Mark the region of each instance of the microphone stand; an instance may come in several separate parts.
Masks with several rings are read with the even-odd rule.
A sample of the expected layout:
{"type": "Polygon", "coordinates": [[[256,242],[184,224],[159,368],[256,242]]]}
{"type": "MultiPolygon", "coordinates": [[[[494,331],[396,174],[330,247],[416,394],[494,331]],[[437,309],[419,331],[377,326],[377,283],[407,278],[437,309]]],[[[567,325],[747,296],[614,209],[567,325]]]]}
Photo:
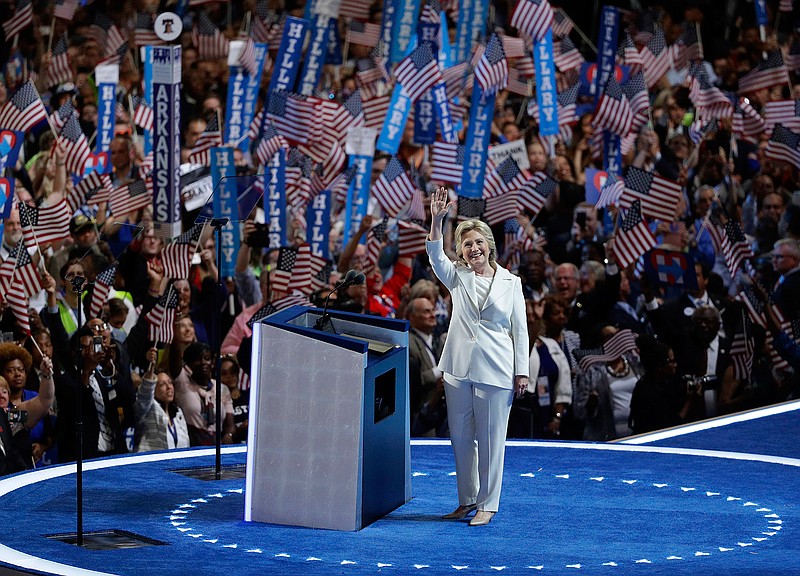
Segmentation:
{"type": "Polygon", "coordinates": [[[216,264],[218,277],[217,282],[217,287],[214,294],[214,304],[216,312],[216,318],[212,318],[213,336],[215,359],[215,365],[214,372],[216,381],[215,392],[215,400],[216,404],[215,417],[216,432],[215,437],[216,450],[215,457],[215,480],[221,480],[221,440],[222,436],[221,425],[221,362],[220,358],[221,352],[221,305],[220,292],[223,285],[223,281],[220,267],[222,260],[221,231],[229,222],[228,217],[212,218],[209,223],[216,233],[216,241],[217,255],[216,264]]]}
{"type": "MultiPolygon", "coordinates": [[[[322,331],[324,328],[325,323],[330,317],[327,311],[331,295],[339,290],[352,284],[357,279],[357,274],[351,269],[345,276],[343,280],[336,285],[333,290],[330,291],[326,297],[322,316],[315,322],[314,329],[322,331]]],[[[336,334],[335,329],[331,323],[332,328],[336,334]]]]}
{"type": "MultiPolygon", "coordinates": [[[[83,383],[83,347],[79,336],[77,342],[78,359],[76,364],[77,370],[77,381],[78,387],[77,391],[76,426],[77,445],[76,450],[76,545],[82,548],[84,544],[83,521],[83,484],[82,480],[83,466],[83,383]]],[[[77,276],[70,280],[73,292],[78,294],[77,319],[78,331],[82,325],[83,290],[86,278],[77,276]]]]}

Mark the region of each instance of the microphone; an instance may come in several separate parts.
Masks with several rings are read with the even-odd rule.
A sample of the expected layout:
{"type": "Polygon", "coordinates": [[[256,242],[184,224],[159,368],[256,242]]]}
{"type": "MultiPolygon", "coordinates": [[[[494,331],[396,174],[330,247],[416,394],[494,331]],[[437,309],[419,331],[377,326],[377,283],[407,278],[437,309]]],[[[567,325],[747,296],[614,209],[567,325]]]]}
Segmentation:
{"type": "Polygon", "coordinates": [[[330,318],[327,312],[331,295],[344,287],[349,287],[350,285],[363,284],[366,278],[364,274],[351,269],[346,273],[344,277],[329,293],[326,298],[322,315],[315,323],[314,328],[318,330],[323,330],[325,322],[330,318]]]}

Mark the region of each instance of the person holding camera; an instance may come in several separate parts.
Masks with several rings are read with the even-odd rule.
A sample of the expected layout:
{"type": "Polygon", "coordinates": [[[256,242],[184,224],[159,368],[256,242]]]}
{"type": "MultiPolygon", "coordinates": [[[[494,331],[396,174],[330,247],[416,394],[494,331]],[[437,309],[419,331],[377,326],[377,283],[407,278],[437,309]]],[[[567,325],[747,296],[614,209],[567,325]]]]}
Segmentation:
{"type": "Polygon", "coordinates": [[[30,369],[32,361],[31,355],[23,348],[14,343],[2,343],[0,347],[0,424],[2,435],[0,450],[0,475],[33,468],[43,451],[35,446],[31,438],[32,432],[37,426],[41,427],[52,406],[55,395],[52,360],[44,355],[41,364],[40,385],[38,394],[24,388],[26,376],[30,369]]]}
{"type": "Polygon", "coordinates": [[[501,489],[507,424],[514,393],[520,395],[528,389],[529,353],[526,312],[520,279],[496,263],[496,249],[490,227],[480,220],[467,220],[460,223],[455,232],[457,263],[450,261],[443,248],[442,223],[451,206],[446,189],[440,188],[431,195],[431,228],[426,248],[433,270],[452,296],[453,308],[450,327],[439,365],[444,374],[448,419],[456,466],[459,506],[444,519],[462,519],[477,509],[470,526],[487,525],[498,509],[501,489]]]}
{"type": "Polygon", "coordinates": [[[79,410],[82,410],[82,437],[83,457],[87,459],[128,452],[126,441],[127,430],[134,427],[134,392],[130,374],[130,361],[126,351],[111,338],[109,326],[100,319],[92,319],[78,330],[72,339],[70,349],[74,351],[74,363],[62,374],[57,377],[56,395],[59,411],[58,424],[59,462],[70,462],[76,460],[78,448],[75,427],[79,417],[79,410]]]}
{"type": "Polygon", "coordinates": [[[143,377],[142,383],[137,390],[135,407],[136,421],[134,452],[142,452],[152,450],[163,450],[177,448],[186,448],[190,446],[189,434],[185,417],[175,401],[175,390],[172,378],[168,373],[163,371],[155,372],[155,365],[157,358],[157,349],[151,348],[147,353],[148,368],[143,377]]]}

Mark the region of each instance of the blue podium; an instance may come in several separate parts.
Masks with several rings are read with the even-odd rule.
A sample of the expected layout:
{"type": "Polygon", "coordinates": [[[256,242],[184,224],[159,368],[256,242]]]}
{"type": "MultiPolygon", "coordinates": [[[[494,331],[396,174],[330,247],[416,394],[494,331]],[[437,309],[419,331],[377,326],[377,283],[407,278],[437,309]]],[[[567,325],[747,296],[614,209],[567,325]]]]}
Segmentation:
{"type": "Polygon", "coordinates": [[[253,325],[253,351],[244,520],[279,524],[351,531],[360,530],[411,499],[411,487],[408,374],[408,322],[330,310],[324,331],[313,328],[323,313],[320,309],[295,306],[272,315],[253,325]]]}

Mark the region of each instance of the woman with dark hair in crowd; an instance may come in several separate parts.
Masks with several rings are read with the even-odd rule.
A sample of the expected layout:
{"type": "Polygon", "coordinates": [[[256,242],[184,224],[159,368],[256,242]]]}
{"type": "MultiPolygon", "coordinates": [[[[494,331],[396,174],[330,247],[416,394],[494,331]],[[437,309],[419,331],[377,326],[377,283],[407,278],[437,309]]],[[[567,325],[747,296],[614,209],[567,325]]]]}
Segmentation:
{"type": "Polygon", "coordinates": [[[137,391],[135,409],[136,419],[134,452],[180,448],[186,448],[190,446],[189,434],[185,417],[175,401],[175,391],[172,379],[168,373],[161,371],[156,374],[154,368],[157,353],[156,349],[150,349],[147,355],[149,366],[137,391]]]}
{"type": "MultiPolygon", "coordinates": [[[[174,382],[176,402],[183,412],[186,419],[190,440],[192,446],[215,444],[216,426],[216,382],[212,379],[213,357],[209,346],[201,342],[192,342],[184,352],[183,359],[184,367],[174,382]]],[[[233,414],[233,405],[228,387],[222,386],[221,391],[221,404],[222,443],[227,444],[232,443],[236,431],[233,414]]]]}
{"type": "Polygon", "coordinates": [[[241,384],[245,379],[237,357],[233,354],[226,354],[222,356],[220,363],[220,380],[227,388],[231,397],[233,409],[233,416],[236,430],[234,434],[233,443],[247,442],[248,428],[249,389],[242,389],[241,384]]]}
{"type": "Polygon", "coordinates": [[[676,378],[676,362],[674,353],[670,347],[648,335],[641,335],[636,340],[644,373],[637,383],[632,394],[629,426],[636,435],[686,423],[693,406],[703,403],[703,388],[687,382],[685,394],[681,389],[682,384],[676,378]]]}

